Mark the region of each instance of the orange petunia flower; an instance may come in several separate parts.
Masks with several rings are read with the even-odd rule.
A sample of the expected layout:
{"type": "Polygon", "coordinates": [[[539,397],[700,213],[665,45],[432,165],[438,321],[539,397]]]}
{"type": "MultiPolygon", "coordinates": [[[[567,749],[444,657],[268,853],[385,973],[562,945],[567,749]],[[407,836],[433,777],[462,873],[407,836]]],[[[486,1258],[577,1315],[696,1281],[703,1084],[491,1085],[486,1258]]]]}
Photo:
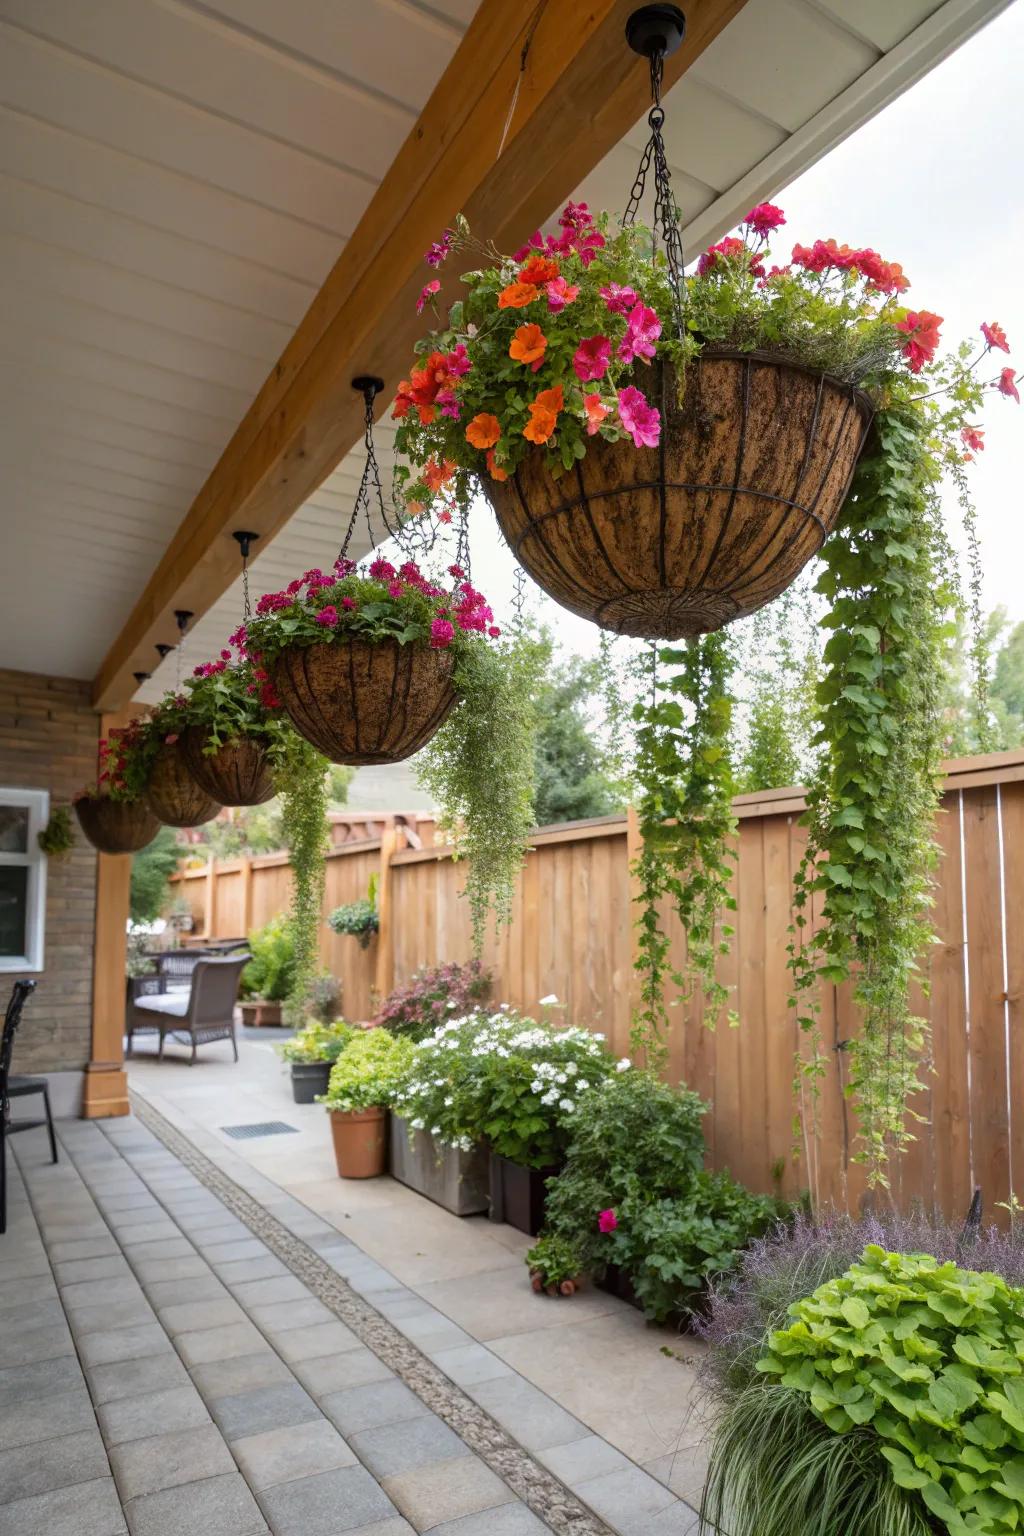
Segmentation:
{"type": "Polygon", "coordinates": [[[550,411],[557,415],[564,408],[564,399],[563,388],[560,384],[546,390],[539,392],[533,404],[547,411],[550,411]]]}
{"type": "Polygon", "coordinates": [[[499,482],[507,480],[508,476],[508,472],[496,463],[493,449],[488,449],[486,455],[486,461],[488,470],[492,478],[499,482]]]}
{"type": "Polygon", "coordinates": [[[432,456],[424,467],[422,478],[430,491],[435,494],[452,479],[456,469],[456,464],[452,461],[446,459],[439,465],[432,456]]]}
{"type": "Polygon", "coordinates": [[[533,366],[535,372],[541,365],[547,345],[547,339],[537,323],[528,323],[517,328],[509,348],[509,356],[514,360],[533,366]]]}
{"type": "Polygon", "coordinates": [[[507,286],[498,296],[498,307],[502,309],[524,307],[537,299],[539,292],[538,286],[531,283],[517,282],[507,286]]]}
{"type": "Polygon", "coordinates": [[[531,258],[520,270],[518,275],[520,283],[537,286],[539,288],[559,275],[559,266],[558,262],[547,257],[537,255],[531,258]]]}
{"type": "Polygon", "coordinates": [[[530,419],[523,430],[523,434],[529,441],[540,444],[548,441],[555,428],[558,414],[563,410],[564,401],[563,386],[557,385],[539,393],[530,406],[530,419]]]}
{"type": "Polygon", "coordinates": [[[491,448],[497,441],[500,436],[501,429],[498,420],[493,414],[485,413],[478,413],[466,427],[465,436],[468,442],[474,447],[485,450],[491,448]]]}

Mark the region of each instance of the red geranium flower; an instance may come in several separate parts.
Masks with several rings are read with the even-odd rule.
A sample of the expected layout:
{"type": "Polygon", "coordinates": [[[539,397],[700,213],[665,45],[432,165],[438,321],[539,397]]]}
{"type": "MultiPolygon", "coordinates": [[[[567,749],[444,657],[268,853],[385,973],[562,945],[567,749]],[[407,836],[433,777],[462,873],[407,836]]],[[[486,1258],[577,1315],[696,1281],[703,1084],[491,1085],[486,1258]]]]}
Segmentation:
{"type": "Polygon", "coordinates": [[[906,334],[908,339],[902,350],[911,372],[918,373],[924,364],[932,360],[939,342],[939,328],[943,318],[927,311],[910,311],[902,321],[897,322],[895,329],[906,334]]]}
{"type": "Polygon", "coordinates": [[[1000,324],[996,322],[982,323],[980,329],[989,349],[999,349],[1009,354],[1010,350],[1005,332],[1000,324]]]}
{"type": "Polygon", "coordinates": [[[1017,388],[1015,371],[1013,367],[1005,367],[1001,373],[996,386],[1003,395],[1012,398],[1020,404],[1020,395],[1017,388]]]}

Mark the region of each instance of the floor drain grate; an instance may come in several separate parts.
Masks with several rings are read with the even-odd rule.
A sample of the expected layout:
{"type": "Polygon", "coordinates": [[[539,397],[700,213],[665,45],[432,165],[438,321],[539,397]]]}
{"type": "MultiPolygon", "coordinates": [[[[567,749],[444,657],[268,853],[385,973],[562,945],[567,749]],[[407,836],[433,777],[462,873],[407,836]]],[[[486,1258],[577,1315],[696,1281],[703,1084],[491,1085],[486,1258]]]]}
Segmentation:
{"type": "Polygon", "coordinates": [[[226,1127],[221,1128],[224,1134],[234,1139],[251,1139],[281,1134],[298,1133],[298,1129],[286,1123],[277,1121],[250,1124],[226,1127]]]}

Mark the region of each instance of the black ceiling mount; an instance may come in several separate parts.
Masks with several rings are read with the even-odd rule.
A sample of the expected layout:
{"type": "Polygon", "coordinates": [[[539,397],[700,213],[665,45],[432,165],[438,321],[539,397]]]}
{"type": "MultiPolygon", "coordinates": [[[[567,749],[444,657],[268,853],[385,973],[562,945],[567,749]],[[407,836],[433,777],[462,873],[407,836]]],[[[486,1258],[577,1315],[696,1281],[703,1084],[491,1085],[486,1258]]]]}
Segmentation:
{"type": "Polygon", "coordinates": [[[674,53],[684,40],[686,27],[685,15],[679,7],[669,4],[651,4],[640,8],[632,13],[626,24],[626,38],[631,50],[649,59],[660,53],[665,58],[674,53]]]}
{"type": "Polygon", "coordinates": [[[165,659],[175,648],[174,646],[166,644],[158,643],[154,646],[160,656],[161,660],[165,659]]]}
{"type": "Polygon", "coordinates": [[[358,375],[351,380],[352,388],[371,400],[385,388],[384,380],[378,376],[366,375],[358,375]]]}
{"type": "Polygon", "coordinates": [[[256,541],[260,536],[257,532],[241,530],[232,531],[232,536],[239,545],[243,560],[248,560],[252,543],[256,541]]]}
{"type": "Polygon", "coordinates": [[[140,670],[133,673],[133,675],[137,683],[141,685],[145,681],[149,679],[151,675],[149,672],[140,670]]]}
{"type": "Polygon", "coordinates": [[[174,614],[180,634],[184,635],[190,621],[194,616],[194,612],[187,610],[175,610],[174,614]]]}

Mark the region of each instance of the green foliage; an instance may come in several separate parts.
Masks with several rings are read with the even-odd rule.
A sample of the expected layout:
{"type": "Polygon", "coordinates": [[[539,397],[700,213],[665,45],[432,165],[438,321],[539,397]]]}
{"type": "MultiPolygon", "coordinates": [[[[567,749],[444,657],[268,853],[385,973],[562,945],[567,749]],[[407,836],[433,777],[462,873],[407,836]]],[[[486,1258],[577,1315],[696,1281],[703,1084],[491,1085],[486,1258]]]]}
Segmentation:
{"type": "Polygon", "coordinates": [[[453,962],[435,968],[423,968],[416,972],[409,983],[394,990],[385,1000],[373,1022],[418,1042],[432,1034],[444,1023],[474,1011],[490,994],[493,976],[481,966],[478,959],[463,965],[453,962]]]}
{"type": "Polygon", "coordinates": [[[727,1531],[732,1536],[843,1536],[933,1536],[936,1528],[914,1495],[897,1487],[874,1434],[856,1429],[841,1437],[832,1433],[815,1417],[805,1397],[778,1386],[753,1384],[717,1416],[701,1513],[703,1531],[727,1531]]]}
{"type": "Polygon", "coordinates": [[[513,892],[533,818],[535,714],[531,701],[536,683],[536,655],[532,645],[515,636],[489,648],[478,645],[459,659],[455,683],[462,699],[417,759],[418,777],[424,788],[436,799],[441,812],[440,828],[452,838],[457,856],[469,859],[465,892],[470,907],[475,954],[480,954],[490,910],[498,925],[509,920],[513,892]]]}
{"type": "Polygon", "coordinates": [[[621,797],[607,753],[602,749],[594,718],[602,664],[595,658],[572,657],[553,666],[554,641],[549,630],[542,628],[537,639],[544,659],[544,670],[539,674],[533,700],[537,718],[534,814],[538,826],[605,815],[621,807],[621,797]]]}
{"type": "Polygon", "coordinates": [[[639,828],[644,843],[633,870],[639,882],[637,968],[642,974],[641,1004],[634,1032],[635,1047],[644,1051],[649,1065],[663,1062],[668,1018],[664,997],[671,982],[687,997],[697,988],[702,991],[707,1022],[713,1024],[729,996],[715,974],[718,957],[727,950],[732,928],[722,921],[722,913],[736,909],[729,885],[735,854],[726,842],[734,826],[731,804],[734,788],[730,751],[732,705],[728,684],[734,661],[728,637],[722,631],[689,641],[684,649],[652,647],[649,697],[633,711],[638,729],[639,828]],[[671,963],[669,941],[662,925],[660,907],[670,900],[687,933],[687,970],[681,971],[671,963]]]}
{"type": "Polygon", "coordinates": [[[325,856],[328,838],[326,814],[325,760],[313,747],[291,729],[283,736],[275,764],[275,787],[281,800],[281,829],[289,853],[293,879],[289,927],[294,948],[294,970],[285,1002],[285,1019],[294,1026],[302,1022],[309,1012],[310,992],[319,971],[319,936],[325,879],[325,856]]]}
{"type": "Polygon", "coordinates": [[[571,1241],[552,1233],[545,1233],[527,1253],[525,1259],[531,1274],[543,1289],[557,1289],[567,1282],[574,1281],[585,1271],[586,1267],[580,1246],[571,1241]]]}
{"type": "Polygon", "coordinates": [[[161,915],[167,903],[170,889],[169,880],[177,869],[182,851],[178,843],[176,829],[162,825],[153,840],[132,858],[130,882],[130,919],[136,923],[151,923],[161,915]]]}
{"type": "Polygon", "coordinates": [[[367,897],[338,906],[328,915],[327,922],[332,931],[338,934],[356,937],[361,948],[366,949],[372,938],[379,932],[379,916],[376,899],[378,879],[375,873],[370,879],[367,897]]]}
{"type": "Polygon", "coordinates": [[[928,1255],[899,1255],[870,1245],[860,1262],[790,1309],[796,1321],[772,1335],[758,1369],[807,1401],[813,1413],[837,1436],[857,1426],[871,1428],[897,1487],[916,1492],[926,1508],[953,1536],[997,1536],[1019,1529],[1024,1501],[1024,1295],[998,1277],[939,1263],[928,1255]]]}
{"type": "Polygon", "coordinates": [[[818,680],[819,660],[816,620],[810,611],[809,593],[796,585],[771,604],[757,612],[747,628],[738,669],[748,686],[744,740],[737,770],[737,791],[741,793],[800,785],[810,763],[809,743],[813,730],[814,691],[818,680]]]}
{"type": "Polygon", "coordinates": [[[327,1095],[319,1101],[329,1110],[351,1111],[393,1104],[408,1071],[413,1049],[412,1043],[381,1029],[355,1030],[332,1067],[327,1095]]]}
{"type": "Polygon", "coordinates": [[[308,1023],[289,1040],[276,1047],[284,1061],[291,1063],[310,1064],[334,1062],[355,1036],[356,1029],[341,1019],[327,1025],[315,1020],[308,1023]]]}
{"type": "Polygon", "coordinates": [[[252,662],[245,658],[236,665],[228,665],[226,656],[215,662],[201,665],[183,684],[186,694],[185,712],[187,724],[205,730],[207,734],[204,750],[211,754],[225,744],[243,738],[254,738],[263,741],[270,751],[272,764],[280,759],[285,749],[284,738],[292,733],[292,728],[280,710],[269,710],[263,702],[263,692],[255,676],[252,662]]]}
{"type": "Polygon", "coordinates": [[[609,1246],[605,1261],[617,1265],[627,1273],[646,1316],[657,1323],[686,1314],[698,1306],[709,1284],[735,1269],[741,1250],[754,1238],[763,1234],[780,1213],[779,1204],[773,1198],[749,1192],[725,1173],[699,1172],[694,1175],[686,1190],[664,1199],[651,1199],[643,1189],[635,1189],[616,1210],[618,1226],[606,1236],[609,1246]]]}
{"type": "Polygon", "coordinates": [[[855,999],[862,1009],[862,1026],[847,1046],[847,1089],[857,1097],[861,1157],[873,1183],[886,1183],[886,1160],[912,1138],[905,1122],[907,1096],[915,1090],[926,1025],[910,1013],[907,990],[932,934],[927,919],[935,854],[932,837],[941,746],[938,712],[939,682],[951,595],[944,581],[925,419],[918,411],[895,405],[877,413],[872,444],[862,458],[835,537],[826,542],[818,589],[829,601],[823,676],[818,688],[820,759],[808,793],[809,844],[794,890],[797,940],[790,946],[800,1024],[815,1043],[803,1069],[810,1099],[824,1067],[817,1035],[817,983],[838,984],[852,975],[855,999]],[[809,924],[811,898],[817,892],[824,923],[812,936],[809,924]]]}
{"type": "Polygon", "coordinates": [[[69,806],[57,806],[52,809],[46,826],[37,834],[38,846],[47,857],[58,860],[64,858],[74,846],[75,839],[69,806]]]}
{"type": "Polygon", "coordinates": [[[605,1081],[613,1065],[601,1042],[603,1037],[581,1029],[540,1024],[507,1008],[490,1014],[480,1010],[440,1026],[434,1034],[414,1047],[408,1078],[394,1106],[414,1129],[427,1129],[439,1142],[467,1150],[483,1139],[495,1152],[520,1164],[543,1169],[558,1163],[576,1124],[595,1102],[591,1090],[605,1081]]]}
{"type": "Polygon", "coordinates": [[[243,971],[239,994],[244,998],[254,998],[269,1002],[285,1002],[294,992],[296,964],[295,941],[292,926],[285,914],[279,914],[262,927],[249,933],[247,942],[252,958],[243,971]]]}

